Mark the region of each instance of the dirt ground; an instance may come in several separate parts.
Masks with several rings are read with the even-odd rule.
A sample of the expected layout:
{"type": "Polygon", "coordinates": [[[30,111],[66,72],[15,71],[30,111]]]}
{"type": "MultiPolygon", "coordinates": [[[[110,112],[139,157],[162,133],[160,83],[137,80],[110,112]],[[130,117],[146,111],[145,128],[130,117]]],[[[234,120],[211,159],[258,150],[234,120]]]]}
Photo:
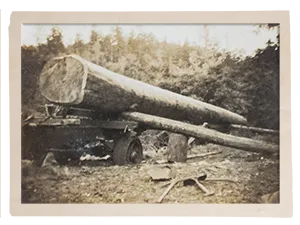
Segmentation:
{"type": "MultiPolygon", "coordinates": [[[[156,203],[167,187],[165,184],[170,181],[152,181],[147,172],[150,168],[164,166],[157,161],[166,159],[166,147],[158,149],[150,146],[143,140],[145,160],[139,165],[118,166],[112,165],[111,161],[83,162],[79,165],[59,166],[52,166],[44,168],[35,166],[29,161],[23,162],[22,181],[22,203],[156,203]]],[[[168,164],[175,173],[175,179],[182,178],[189,176],[196,176],[203,172],[207,174],[207,178],[228,178],[233,181],[204,181],[202,182],[207,189],[214,192],[214,195],[205,197],[203,192],[195,185],[184,186],[182,182],[177,184],[168,194],[164,199],[162,203],[260,203],[262,196],[279,190],[279,160],[277,157],[242,151],[234,149],[211,144],[196,146],[189,150],[189,155],[219,151],[221,150],[221,153],[204,157],[191,159],[184,163],[178,163],[168,164]]]]}

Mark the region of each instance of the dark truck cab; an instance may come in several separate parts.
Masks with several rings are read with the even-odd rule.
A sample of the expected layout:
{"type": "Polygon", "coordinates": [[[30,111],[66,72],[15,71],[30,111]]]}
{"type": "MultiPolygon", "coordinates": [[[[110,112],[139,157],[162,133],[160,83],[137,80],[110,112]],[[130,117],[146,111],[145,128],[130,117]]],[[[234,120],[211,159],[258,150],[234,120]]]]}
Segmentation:
{"type": "Polygon", "coordinates": [[[89,154],[101,157],[105,155],[111,155],[113,163],[117,165],[132,164],[141,163],[143,156],[143,150],[142,145],[138,137],[144,129],[136,122],[123,120],[114,115],[108,116],[88,109],[72,108],[63,107],[51,104],[44,106],[44,115],[40,117],[28,117],[23,120],[22,129],[22,159],[32,159],[41,163],[48,152],[53,152],[57,161],[62,164],[72,160],[78,160],[83,154],[89,154]]]}

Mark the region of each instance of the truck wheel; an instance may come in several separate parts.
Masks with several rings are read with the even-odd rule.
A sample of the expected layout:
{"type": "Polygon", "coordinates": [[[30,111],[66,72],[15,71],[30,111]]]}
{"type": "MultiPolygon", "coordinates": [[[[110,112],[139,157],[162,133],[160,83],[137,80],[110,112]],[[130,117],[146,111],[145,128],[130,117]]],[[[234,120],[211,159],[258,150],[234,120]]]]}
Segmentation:
{"type": "Polygon", "coordinates": [[[117,142],[114,148],[113,155],[113,163],[117,165],[133,164],[137,164],[141,162],[143,157],[143,152],[142,145],[140,141],[137,137],[121,137],[117,142]]]}

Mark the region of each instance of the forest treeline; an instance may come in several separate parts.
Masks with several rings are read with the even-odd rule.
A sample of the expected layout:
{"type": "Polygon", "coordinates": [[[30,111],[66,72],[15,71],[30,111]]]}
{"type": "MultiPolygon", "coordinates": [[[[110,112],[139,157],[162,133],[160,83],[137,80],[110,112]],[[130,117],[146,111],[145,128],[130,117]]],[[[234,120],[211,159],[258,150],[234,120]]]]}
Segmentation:
{"type": "Polygon", "coordinates": [[[234,53],[221,51],[217,46],[207,40],[204,47],[192,45],[187,42],[183,44],[176,44],[158,40],[151,34],[136,34],[132,32],[128,37],[124,36],[120,27],[116,27],[110,35],[101,35],[95,31],[91,32],[89,42],[85,43],[78,35],[73,45],[64,46],[62,34],[56,29],[52,28],[52,34],[48,36],[47,42],[32,46],[21,46],[22,62],[22,108],[33,108],[46,102],[39,92],[38,79],[44,64],[54,56],[69,54],[77,54],[90,61],[118,73],[194,98],[219,106],[245,116],[251,125],[275,129],[279,129],[279,36],[277,42],[268,41],[265,49],[258,49],[254,56],[243,58],[234,53]]]}

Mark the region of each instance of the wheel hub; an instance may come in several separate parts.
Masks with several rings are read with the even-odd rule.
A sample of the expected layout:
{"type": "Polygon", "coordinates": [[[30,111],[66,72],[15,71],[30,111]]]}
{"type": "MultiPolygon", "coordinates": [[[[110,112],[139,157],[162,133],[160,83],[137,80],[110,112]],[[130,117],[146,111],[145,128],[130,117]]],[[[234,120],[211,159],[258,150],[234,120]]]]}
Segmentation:
{"type": "Polygon", "coordinates": [[[136,151],[133,151],[130,155],[130,161],[134,162],[137,158],[138,155],[136,151]]]}

